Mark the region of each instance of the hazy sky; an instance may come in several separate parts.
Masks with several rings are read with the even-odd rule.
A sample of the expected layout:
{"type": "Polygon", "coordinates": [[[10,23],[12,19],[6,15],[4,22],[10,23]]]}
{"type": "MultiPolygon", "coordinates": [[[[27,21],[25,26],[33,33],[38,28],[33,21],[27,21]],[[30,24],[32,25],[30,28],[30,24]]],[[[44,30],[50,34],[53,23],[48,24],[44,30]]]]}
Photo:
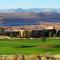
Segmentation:
{"type": "Polygon", "coordinates": [[[32,8],[60,8],[60,0],[0,0],[0,9],[4,9],[9,8],[7,9],[14,8],[25,8],[23,9],[32,8]]]}

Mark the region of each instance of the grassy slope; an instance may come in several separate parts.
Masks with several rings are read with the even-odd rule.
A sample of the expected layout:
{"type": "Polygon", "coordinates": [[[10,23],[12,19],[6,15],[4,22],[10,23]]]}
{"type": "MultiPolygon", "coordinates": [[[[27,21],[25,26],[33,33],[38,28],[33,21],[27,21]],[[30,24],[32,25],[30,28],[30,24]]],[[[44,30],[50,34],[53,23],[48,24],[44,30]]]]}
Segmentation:
{"type": "Polygon", "coordinates": [[[39,47],[37,46],[44,45],[60,45],[60,40],[58,39],[54,39],[48,38],[50,39],[46,39],[47,41],[43,43],[41,39],[14,39],[10,40],[6,39],[2,39],[2,41],[0,38],[0,54],[36,54],[45,53],[47,51],[53,54],[60,53],[60,48],[59,47],[55,48],[45,48],[39,47]],[[24,47],[25,46],[27,47],[24,47]],[[30,47],[29,48],[29,46],[30,46],[30,47]]]}

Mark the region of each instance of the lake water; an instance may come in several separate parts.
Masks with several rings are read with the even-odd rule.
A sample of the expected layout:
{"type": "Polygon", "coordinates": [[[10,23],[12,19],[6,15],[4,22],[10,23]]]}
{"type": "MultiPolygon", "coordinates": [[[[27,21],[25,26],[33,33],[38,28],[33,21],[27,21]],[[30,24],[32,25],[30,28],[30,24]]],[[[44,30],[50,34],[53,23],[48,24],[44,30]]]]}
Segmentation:
{"type": "Polygon", "coordinates": [[[60,22],[60,19],[58,18],[51,18],[53,19],[49,18],[47,18],[43,19],[45,18],[40,19],[28,18],[6,18],[2,20],[1,19],[0,26],[16,26],[27,25],[31,25],[40,24],[42,22],[54,22],[52,23],[56,22],[60,22]]]}

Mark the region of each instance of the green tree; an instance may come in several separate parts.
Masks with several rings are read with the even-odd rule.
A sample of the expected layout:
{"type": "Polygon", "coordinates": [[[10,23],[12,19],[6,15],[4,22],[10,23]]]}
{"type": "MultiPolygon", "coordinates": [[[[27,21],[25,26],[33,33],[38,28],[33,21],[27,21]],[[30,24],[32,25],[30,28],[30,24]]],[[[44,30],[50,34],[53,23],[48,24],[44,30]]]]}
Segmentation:
{"type": "Polygon", "coordinates": [[[11,39],[13,36],[12,31],[10,34],[11,39]]]}
{"type": "Polygon", "coordinates": [[[45,30],[43,30],[42,33],[42,41],[45,42],[46,41],[45,30]]]}
{"type": "Polygon", "coordinates": [[[50,38],[52,36],[52,32],[50,30],[49,35],[50,38]]]}

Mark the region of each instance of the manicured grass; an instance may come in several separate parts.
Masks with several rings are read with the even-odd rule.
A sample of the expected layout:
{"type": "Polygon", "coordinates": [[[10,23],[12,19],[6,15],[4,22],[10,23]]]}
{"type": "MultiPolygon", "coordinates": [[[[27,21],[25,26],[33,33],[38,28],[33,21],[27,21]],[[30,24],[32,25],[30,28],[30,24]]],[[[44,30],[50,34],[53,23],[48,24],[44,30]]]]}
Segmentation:
{"type": "Polygon", "coordinates": [[[56,46],[60,46],[60,39],[50,38],[46,38],[46,42],[43,42],[41,38],[37,38],[39,39],[0,39],[0,54],[46,54],[44,53],[49,52],[51,54],[55,54],[60,53],[60,47],[48,47],[46,48],[40,46],[44,46],[48,45],[46,46],[51,45],[56,46]]]}

